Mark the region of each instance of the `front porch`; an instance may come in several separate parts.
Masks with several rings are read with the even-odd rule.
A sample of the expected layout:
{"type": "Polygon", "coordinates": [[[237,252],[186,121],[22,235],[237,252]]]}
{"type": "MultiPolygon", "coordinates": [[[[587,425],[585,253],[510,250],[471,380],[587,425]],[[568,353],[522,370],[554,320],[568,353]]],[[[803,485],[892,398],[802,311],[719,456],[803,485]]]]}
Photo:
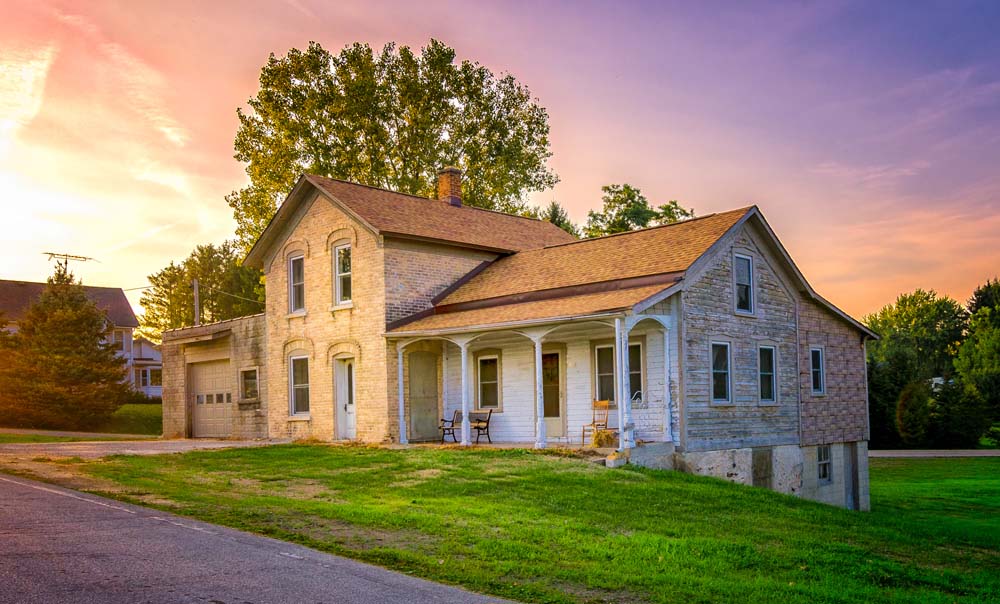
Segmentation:
{"type": "Polygon", "coordinates": [[[611,400],[608,430],[618,433],[617,450],[633,450],[638,440],[655,443],[673,443],[678,430],[676,401],[677,365],[671,351],[677,348],[673,316],[665,314],[622,314],[558,320],[530,325],[488,326],[446,333],[407,333],[401,330],[390,335],[397,350],[398,443],[441,442],[440,421],[461,412],[461,429],[456,431],[461,445],[474,444],[469,415],[490,412],[490,437],[499,446],[564,447],[575,448],[590,445],[591,433],[584,437],[584,427],[594,421],[593,401],[611,400]]]}

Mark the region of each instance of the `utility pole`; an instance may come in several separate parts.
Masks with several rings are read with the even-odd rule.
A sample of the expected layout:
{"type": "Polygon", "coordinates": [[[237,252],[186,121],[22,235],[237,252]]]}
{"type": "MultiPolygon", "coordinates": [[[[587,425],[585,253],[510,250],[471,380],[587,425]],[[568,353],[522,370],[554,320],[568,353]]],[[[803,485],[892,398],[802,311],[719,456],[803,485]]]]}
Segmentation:
{"type": "Polygon", "coordinates": [[[200,325],[200,297],[199,282],[197,278],[192,280],[192,284],[194,301],[194,325],[196,326],[200,325]]]}

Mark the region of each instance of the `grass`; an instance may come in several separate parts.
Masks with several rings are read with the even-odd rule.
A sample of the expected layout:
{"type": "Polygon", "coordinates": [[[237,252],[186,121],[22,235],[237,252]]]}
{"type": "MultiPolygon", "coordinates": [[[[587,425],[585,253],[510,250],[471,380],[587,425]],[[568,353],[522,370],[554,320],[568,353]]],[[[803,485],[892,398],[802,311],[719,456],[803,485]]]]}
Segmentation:
{"type": "Polygon", "coordinates": [[[159,436],[162,432],[162,404],[125,404],[115,412],[108,423],[95,431],[99,432],[153,435],[159,436]]]}
{"type": "Polygon", "coordinates": [[[76,463],[76,468],[108,487],[94,490],[205,520],[294,542],[479,591],[528,602],[564,603],[629,602],[730,602],[775,603],[804,602],[983,603],[1000,601],[1000,459],[872,460],[873,513],[857,513],[703,477],[634,468],[608,470],[580,460],[516,450],[411,449],[288,445],[159,456],[122,456],[76,463]]]}

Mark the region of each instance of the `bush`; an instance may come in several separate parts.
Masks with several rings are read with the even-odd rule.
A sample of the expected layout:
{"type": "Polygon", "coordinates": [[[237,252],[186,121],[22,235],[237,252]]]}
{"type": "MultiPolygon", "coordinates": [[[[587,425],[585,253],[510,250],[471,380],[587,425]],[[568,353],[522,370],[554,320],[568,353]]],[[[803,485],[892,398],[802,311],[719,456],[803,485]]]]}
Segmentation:
{"type": "Polygon", "coordinates": [[[934,388],[931,402],[927,441],[930,446],[945,448],[971,448],[977,446],[982,435],[986,432],[990,425],[987,409],[983,399],[975,389],[956,381],[950,381],[934,388]]]}

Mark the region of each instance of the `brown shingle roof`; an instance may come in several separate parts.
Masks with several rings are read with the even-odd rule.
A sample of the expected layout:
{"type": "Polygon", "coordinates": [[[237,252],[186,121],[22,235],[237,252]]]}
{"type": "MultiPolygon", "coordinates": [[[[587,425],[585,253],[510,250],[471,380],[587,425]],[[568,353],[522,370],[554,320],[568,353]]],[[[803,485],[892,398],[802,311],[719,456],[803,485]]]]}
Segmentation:
{"type": "MultiPolygon", "coordinates": [[[[8,321],[18,321],[27,309],[41,294],[47,284],[43,283],[5,280],[0,280],[0,311],[8,321]]],[[[138,327],[138,322],[122,288],[83,286],[87,296],[99,308],[107,312],[109,320],[117,327],[138,327]]]]}
{"type": "Polygon", "coordinates": [[[408,323],[390,331],[395,334],[433,330],[462,329],[525,321],[566,318],[609,312],[629,308],[658,292],[667,288],[666,284],[655,285],[557,298],[431,315],[408,323]]]}
{"type": "Polygon", "coordinates": [[[408,195],[382,189],[314,175],[305,175],[306,179],[327,194],[340,202],[380,233],[446,241],[476,247],[504,251],[519,251],[574,241],[573,237],[552,223],[466,206],[455,207],[447,202],[408,195]]]}
{"type": "Polygon", "coordinates": [[[497,260],[440,301],[441,306],[531,292],[669,273],[682,273],[712,245],[753,208],[749,207],[710,215],[669,225],[520,252],[497,260]]]}

